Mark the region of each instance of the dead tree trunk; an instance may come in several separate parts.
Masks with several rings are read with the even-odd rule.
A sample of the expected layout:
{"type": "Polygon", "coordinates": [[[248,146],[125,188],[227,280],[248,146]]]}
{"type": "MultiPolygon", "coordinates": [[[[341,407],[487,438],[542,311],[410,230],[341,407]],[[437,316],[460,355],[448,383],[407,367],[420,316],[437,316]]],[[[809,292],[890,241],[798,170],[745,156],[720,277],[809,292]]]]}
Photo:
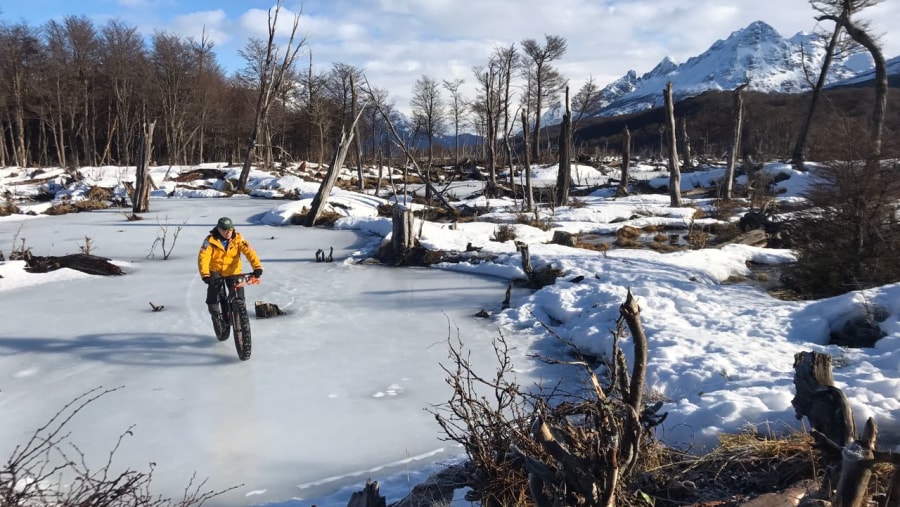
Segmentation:
{"type": "Polygon", "coordinates": [[[616,193],[616,197],[623,197],[628,195],[628,186],[631,152],[631,136],[630,131],[626,125],[623,131],[623,149],[621,171],[620,181],[616,193]]]}
{"type": "Polygon", "coordinates": [[[869,160],[880,160],[882,149],[882,142],[887,103],[888,83],[886,62],[877,42],[861,27],[849,20],[849,15],[846,11],[840,16],[820,16],[817,20],[829,19],[837,23],[844,28],[853,40],[867,49],[874,60],[875,76],[874,82],[875,86],[875,103],[873,109],[871,121],[871,144],[869,160]]]}
{"type": "Polygon", "coordinates": [[[557,205],[562,206],[568,201],[571,177],[571,136],[572,126],[571,105],[569,97],[569,90],[566,86],[565,97],[565,110],[560,127],[558,142],[559,164],[557,179],[557,205]]]}
{"type": "Polygon", "coordinates": [[[805,170],[805,166],[806,146],[809,132],[818,102],[826,82],[827,75],[842,29],[841,24],[836,24],[832,36],[827,45],[820,72],[816,83],[812,90],[809,107],[801,125],[796,142],[793,149],[792,158],[792,163],[796,169],[801,171],[805,170]]]}
{"type": "Polygon", "coordinates": [[[133,198],[133,213],[141,213],[149,211],[149,191],[152,183],[149,172],[149,165],[152,153],[152,140],[155,127],[155,122],[150,122],[149,124],[145,124],[139,149],[135,179],[135,188],[133,198]]]}
{"type": "Polygon", "coordinates": [[[687,132],[686,118],[682,117],[681,122],[682,145],[683,149],[683,169],[692,169],[693,167],[691,145],[690,138],[687,132]]]}
{"type": "Polygon", "coordinates": [[[740,148],[740,143],[742,135],[743,92],[750,83],[744,83],[736,88],[733,93],[733,136],[728,155],[726,174],[725,176],[723,196],[725,200],[731,200],[733,197],[732,193],[736,162],[740,148]]]}
{"type": "MultiPolygon", "coordinates": [[[[415,160],[415,158],[409,150],[404,144],[402,139],[395,128],[391,119],[379,102],[376,101],[372,103],[378,110],[388,127],[394,139],[394,144],[402,150],[416,173],[423,181],[427,189],[435,196],[445,209],[455,214],[456,210],[446,199],[443,193],[437,191],[429,179],[422,172],[415,160]]],[[[368,91],[370,96],[374,96],[370,87],[368,91]]],[[[406,180],[404,175],[404,182],[406,180]]]]}
{"type": "Polygon", "coordinates": [[[342,167],[348,151],[353,142],[355,129],[358,121],[361,116],[363,109],[360,109],[350,128],[350,133],[342,129],[342,135],[336,150],[334,158],[311,205],[310,211],[306,215],[305,224],[308,228],[314,226],[321,214],[325,206],[342,167]]]}
{"type": "Polygon", "coordinates": [[[680,183],[681,179],[677,149],[677,136],[675,126],[674,112],[673,87],[671,80],[665,88],[664,93],[666,107],[667,123],[667,127],[669,131],[668,141],[669,147],[668,159],[669,171],[669,183],[670,205],[673,207],[681,207],[681,198],[680,183]]]}
{"type": "Polygon", "coordinates": [[[528,131],[527,111],[523,111],[521,115],[523,142],[524,169],[525,179],[525,205],[524,210],[528,212],[532,211],[534,208],[534,197],[531,178],[530,164],[531,165],[528,131]]]}

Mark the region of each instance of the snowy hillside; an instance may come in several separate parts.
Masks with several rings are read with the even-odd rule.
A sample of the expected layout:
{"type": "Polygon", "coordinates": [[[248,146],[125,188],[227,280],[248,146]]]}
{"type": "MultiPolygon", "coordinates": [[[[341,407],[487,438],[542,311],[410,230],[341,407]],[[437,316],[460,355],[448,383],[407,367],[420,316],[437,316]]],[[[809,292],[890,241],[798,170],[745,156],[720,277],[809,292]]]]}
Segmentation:
{"type": "MultiPolygon", "coordinates": [[[[731,90],[748,81],[750,90],[771,93],[800,93],[809,89],[805,67],[814,75],[821,66],[827,41],[817,34],[799,33],[790,38],[783,38],[773,27],[762,21],[755,21],[745,28],[734,32],[727,39],[716,41],[708,50],[679,64],[666,57],[654,69],[640,76],[633,69],[603,89],[604,98],[600,109],[588,116],[614,116],[642,111],[663,105],[663,90],[670,80],[673,84],[676,102],[709,91],[731,90]]],[[[868,53],[838,54],[832,62],[827,82],[831,84],[843,82],[861,74],[871,74],[872,62],[868,53]]],[[[558,105],[545,115],[546,124],[558,123],[562,115],[558,105]]]]}

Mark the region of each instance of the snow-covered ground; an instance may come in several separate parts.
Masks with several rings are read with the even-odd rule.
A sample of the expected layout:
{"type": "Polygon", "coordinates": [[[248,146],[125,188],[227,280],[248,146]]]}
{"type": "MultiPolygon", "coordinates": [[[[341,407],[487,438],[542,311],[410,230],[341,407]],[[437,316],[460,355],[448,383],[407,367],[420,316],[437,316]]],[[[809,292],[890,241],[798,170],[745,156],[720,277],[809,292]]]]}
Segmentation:
{"type": "MultiPolygon", "coordinates": [[[[511,345],[520,383],[553,385],[560,377],[578,382],[579,370],[536,362],[531,354],[564,358],[567,349],[542,326],[591,353],[609,353],[617,313],[628,288],[637,296],[651,351],[647,388],[666,400],[667,420],[655,432],[667,444],[713,446],[719,433],[755,427],[778,432],[802,427],[791,407],[794,353],[811,350],[836,356],[835,381],[849,398],[858,423],[874,416],[883,446],[900,444],[900,285],[896,284],[817,301],[788,302],[773,298],[758,284],[734,281],[750,275],[748,264],[777,265],[793,261],[792,251],[740,246],[662,253],[650,250],[612,249],[605,253],[549,243],[555,230],[606,235],[626,225],[687,225],[709,202],[686,199],[684,208],[670,208],[668,196],[649,194],[613,199],[605,189],[579,199],[579,205],[541,212],[549,231],[519,223],[516,202],[474,196],[464,203],[491,209],[484,221],[446,224],[416,221],[421,243],[431,249],[464,250],[469,243],[494,260],[416,268],[387,268],[363,263],[391,233],[390,219],[378,216],[376,207],[388,200],[336,189],[330,199],[341,216],[333,230],[290,225],[290,217],[309,205],[319,184],[296,175],[251,173],[251,196],[225,198],[220,179],[179,186],[168,178],[194,167],[157,167],[152,171],[157,186],[143,221],[127,221],[124,208],[57,216],[16,214],[0,218],[0,250],[7,254],[23,241],[36,256],[77,253],[89,237],[93,253],[110,258],[127,273],[120,277],[96,277],[65,269],[43,274],[26,273],[20,260],[0,263],[0,394],[0,453],[4,459],[67,401],[92,388],[124,386],[89,405],[70,422],[71,439],[92,463],[105,461],[119,434],[136,425],[116,454],[113,466],[145,469],[154,461],[160,494],[178,497],[194,471],[213,489],[245,484],[212,502],[217,505],[343,506],[368,477],[380,481],[389,502],[400,498],[429,471],[460,458],[460,449],[443,440],[428,408],[446,401],[450,393],[439,365],[447,362],[447,337],[460,336],[477,365],[493,372],[491,339],[501,332],[511,345]],[[248,362],[239,362],[230,343],[220,343],[212,336],[196,266],[196,248],[219,216],[228,215],[255,246],[264,263],[263,285],[248,288],[248,300],[277,303],[288,314],[269,320],[252,320],[255,352],[248,362]],[[492,241],[498,222],[512,225],[518,241],[527,242],[535,269],[551,264],[565,273],[556,283],[537,291],[515,289],[509,310],[500,309],[506,282],[524,277],[515,241],[492,241]],[[873,349],[846,349],[826,344],[830,331],[876,306],[888,316],[880,324],[887,335],[873,349]],[[152,244],[161,233],[171,240],[179,233],[168,260],[152,244]],[[335,263],[315,263],[315,250],[334,247],[335,263]],[[296,193],[297,200],[275,199],[286,192],[296,193]],[[473,317],[482,308],[492,315],[487,319],[473,317]],[[153,313],[149,302],[166,308],[153,313]]],[[[45,170],[52,180],[36,182],[35,169],[0,168],[0,192],[16,197],[20,210],[39,213],[51,205],[20,200],[47,191],[59,199],[79,200],[90,186],[105,186],[121,197],[134,168],[82,168],[83,182],[71,183],[60,169],[45,170]]],[[[766,170],[787,173],[779,199],[796,201],[809,176],[773,163],[766,170]]],[[[721,167],[684,175],[684,190],[721,176],[721,167]]],[[[667,180],[650,166],[638,166],[636,175],[659,187],[667,180]]],[[[599,183],[610,176],[582,166],[581,179],[599,183]]],[[[556,180],[552,167],[533,172],[536,183],[556,180]]]]}

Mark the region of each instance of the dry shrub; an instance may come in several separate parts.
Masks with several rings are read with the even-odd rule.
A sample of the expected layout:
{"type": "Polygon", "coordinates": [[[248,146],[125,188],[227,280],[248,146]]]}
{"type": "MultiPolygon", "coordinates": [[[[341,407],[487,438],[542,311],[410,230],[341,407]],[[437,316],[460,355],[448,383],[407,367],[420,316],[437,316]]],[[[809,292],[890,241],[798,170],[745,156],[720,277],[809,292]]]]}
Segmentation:
{"type": "Polygon", "coordinates": [[[713,203],[709,211],[708,215],[712,218],[720,220],[727,220],[734,216],[737,210],[743,205],[739,200],[733,199],[727,199],[717,198],[713,203]]]}
{"type": "Polygon", "coordinates": [[[900,197],[900,162],[857,161],[837,162],[817,168],[812,172],[816,178],[804,195],[814,207],[815,212],[806,212],[792,224],[791,239],[799,254],[798,263],[785,274],[791,288],[810,297],[827,297],[851,291],[900,281],[900,264],[897,259],[900,248],[900,223],[897,212],[897,201],[900,197]]]}
{"type": "Polygon", "coordinates": [[[480,501],[486,507],[494,507],[528,504],[527,478],[523,465],[509,451],[514,444],[522,446],[526,452],[541,454],[540,447],[528,438],[530,418],[527,399],[516,382],[507,344],[502,334],[492,342],[498,363],[494,376],[482,376],[475,373],[459,338],[448,338],[451,365],[441,365],[447,375],[447,382],[452,389],[452,396],[447,403],[429,409],[446,435],[445,439],[462,445],[477,471],[472,478],[472,492],[467,496],[470,501],[480,501]]]}
{"type": "Polygon", "coordinates": [[[21,211],[15,203],[11,202],[8,202],[0,204],[0,216],[8,216],[14,214],[21,214],[21,211]]]}
{"type": "Polygon", "coordinates": [[[628,238],[620,237],[615,240],[614,245],[624,248],[642,248],[641,243],[634,239],[628,238]]]}
{"type": "Polygon", "coordinates": [[[616,232],[616,237],[620,239],[635,239],[639,237],[642,233],[640,229],[630,226],[625,225],[619,228],[616,232]]]}
{"type": "Polygon", "coordinates": [[[491,241],[501,242],[505,242],[517,239],[516,238],[516,230],[514,226],[510,224],[500,224],[495,230],[494,234],[490,237],[491,241]]]}
{"type": "Polygon", "coordinates": [[[93,200],[82,200],[84,201],[70,202],[65,202],[52,206],[45,211],[45,214],[54,216],[59,215],[105,209],[109,207],[107,203],[103,201],[93,200]]]}
{"type": "Polygon", "coordinates": [[[580,200],[576,198],[572,197],[567,204],[570,208],[577,209],[583,208],[587,207],[587,202],[584,200],[580,200]]]}
{"type": "Polygon", "coordinates": [[[548,231],[552,228],[552,224],[549,218],[545,220],[541,220],[535,212],[535,217],[530,214],[524,213],[520,213],[516,215],[517,223],[534,227],[544,231],[548,231]]]}
{"type": "Polygon", "coordinates": [[[576,246],[582,249],[600,252],[605,256],[610,249],[610,243],[585,243],[579,241],[576,246]]]}
{"type": "Polygon", "coordinates": [[[662,253],[667,253],[679,251],[683,250],[683,248],[677,245],[665,242],[655,242],[649,245],[649,247],[652,250],[662,253]]]}
{"type": "MultiPolygon", "coordinates": [[[[316,221],[316,226],[333,226],[337,220],[344,217],[344,215],[338,213],[326,211],[321,213],[316,221]]],[[[293,214],[289,219],[289,223],[292,225],[305,225],[309,210],[304,207],[301,212],[293,214]]]]}
{"type": "Polygon", "coordinates": [[[113,195],[111,190],[107,188],[100,187],[91,187],[85,195],[86,200],[101,201],[108,201],[112,199],[113,195]]]}

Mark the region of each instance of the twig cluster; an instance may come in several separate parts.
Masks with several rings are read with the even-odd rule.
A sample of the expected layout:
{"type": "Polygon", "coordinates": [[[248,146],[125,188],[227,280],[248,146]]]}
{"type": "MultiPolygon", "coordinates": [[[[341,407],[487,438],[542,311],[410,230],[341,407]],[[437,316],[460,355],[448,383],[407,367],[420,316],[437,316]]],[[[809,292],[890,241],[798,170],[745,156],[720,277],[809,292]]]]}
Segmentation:
{"type": "Polygon", "coordinates": [[[113,458],[127,436],[133,436],[131,427],[121,434],[100,470],[90,470],[80,449],[69,440],[70,433],[66,429],[67,424],[89,404],[121,387],[106,389],[98,387],[80,395],[65,405],[45,424],[36,430],[27,442],[16,447],[4,467],[0,469],[0,505],[7,507],[42,505],[92,507],[127,507],[198,506],[234,488],[218,491],[201,491],[207,480],[196,482],[196,473],[190,480],[181,499],[173,500],[152,494],[150,488],[155,464],[151,462],[149,471],[143,472],[128,469],[116,473],[112,466],[113,458]]]}

